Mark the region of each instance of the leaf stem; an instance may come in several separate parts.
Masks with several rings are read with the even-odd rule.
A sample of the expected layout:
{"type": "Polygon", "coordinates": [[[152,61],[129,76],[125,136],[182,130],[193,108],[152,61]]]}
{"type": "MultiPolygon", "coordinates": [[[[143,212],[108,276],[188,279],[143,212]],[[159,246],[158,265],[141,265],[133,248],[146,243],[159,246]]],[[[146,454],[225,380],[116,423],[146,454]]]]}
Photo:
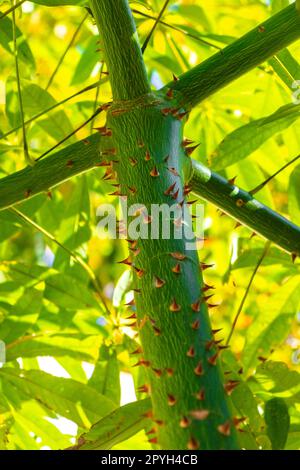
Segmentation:
{"type": "Polygon", "coordinates": [[[65,58],[69,50],[70,50],[74,43],[84,23],[88,17],[90,13],[86,13],[82,20],[79,24],[74,33],[70,41],[62,55],[59,60],[55,69],[49,79],[48,83],[46,87],[46,90],[48,90],[52,83],[55,77],[65,58]]]}
{"type": "Polygon", "coordinates": [[[155,22],[146,39],[141,49],[142,53],[143,55],[150,41],[152,36],[162,17],[165,11],[168,6],[170,0],[166,0],[158,16],[155,21],[155,22]]]}
{"type": "MultiPolygon", "coordinates": [[[[24,120],[24,114],[22,96],[21,88],[20,75],[18,57],[18,49],[16,35],[16,26],[15,9],[12,9],[12,26],[13,44],[15,61],[15,65],[17,85],[18,93],[19,109],[22,126],[23,143],[23,147],[25,160],[28,165],[34,165],[34,159],[30,157],[26,134],[26,130],[24,120]]],[[[11,0],[12,8],[15,7],[15,0],[11,0]]]]}

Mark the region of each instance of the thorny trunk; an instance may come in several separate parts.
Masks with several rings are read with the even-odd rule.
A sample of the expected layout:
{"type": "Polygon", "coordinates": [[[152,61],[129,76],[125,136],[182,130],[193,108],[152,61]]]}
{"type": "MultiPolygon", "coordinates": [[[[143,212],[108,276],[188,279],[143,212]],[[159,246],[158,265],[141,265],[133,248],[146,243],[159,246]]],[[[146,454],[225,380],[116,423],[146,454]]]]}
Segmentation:
{"type": "MultiPolygon", "coordinates": [[[[153,411],[150,441],[165,449],[232,449],[237,448],[235,430],[231,423],[227,400],[218,363],[219,348],[215,342],[208,315],[208,290],[203,282],[201,268],[196,251],[187,249],[186,238],[176,239],[174,235],[174,226],[182,222],[174,219],[170,221],[172,235],[169,240],[162,237],[133,240],[129,242],[131,266],[133,270],[136,293],[137,321],[142,348],[137,360],[141,367],[145,367],[148,378],[144,390],[151,393],[153,411]]],[[[112,130],[112,143],[111,152],[118,181],[117,193],[128,198],[128,205],[139,204],[150,210],[152,204],[181,204],[189,190],[184,183],[184,170],[189,157],[187,148],[183,143],[183,128],[186,117],[184,109],[176,109],[176,92],[163,96],[159,93],[151,93],[147,80],[131,14],[126,0],[91,0],[91,4],[99,29],[113,89],[114,103],[109,109],[107,127],[112,130]]],[[[151,217],[144,217],[145,230],[151,231],[151,217]]]]}

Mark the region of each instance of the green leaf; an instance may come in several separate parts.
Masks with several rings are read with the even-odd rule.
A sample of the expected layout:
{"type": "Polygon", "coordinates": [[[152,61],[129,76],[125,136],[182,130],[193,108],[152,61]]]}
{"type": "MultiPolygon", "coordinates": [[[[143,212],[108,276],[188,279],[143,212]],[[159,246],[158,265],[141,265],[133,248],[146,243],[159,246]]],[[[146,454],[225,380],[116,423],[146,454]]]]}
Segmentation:
{"type": "Polygon", "coordinates": [[[93,362],[96,360],[101,340],[101,336],[88,336],[69,333],[67,334],[59,334],[43,335],[36,334],[21,338],[11,345],[8,345],[6,360],[11,361],[16,359],[19,357],[25,358],[42,356],[61,357],[71,357],[83,361],[93,362]]]}
{"type": "Polygon", "coordinates": [[[287,440],[290,424],[290,418],[287,406],[285,402],[282,398],[274,398],[266,402],[265,407],[265,419],[267,426],[267,433],[271,441],[272,445],[272,450],[283,450],[285,446],[287,440]]]}
{"type": "Polygon", "coordinates": [[[116,353],[115,351],[110,352],[109,348],[103,346],[100,350],[99,358],[96,364],[95,369],[88,383],[90,387],[94,387],[97,391],[103,395],[109,397],[118,407],[120,403],[121,390],[120,385],[120,375],[119,364],[116,353]]]}
{"type": "Polygon", "coordinates": [[[44,296],[56,305],[63,308],[76,310],[83,309],[88,309],[92,308],[99,309],[99,305],[94,295],[87,286],[79,281],[74,277],[58,272],[52,269],[48,269],[41,266],[32,266],[30,267],[22,264],[12,263],[4,265],[10,277],[21,284],[24,284],[28,286],[35,285],[39,281],[41,283],[45,282],[46,286],[44,296]]]}
{"type": "Polygon", "coordinates": [[[99,54],[95,51],[100,47],[97,43],[99,38],[98,36],[93,36],[88,42],[84,49],[84,50],[76,67],[71,82],[71,86],[73,86],[85,82],[90,76],[95,66],[99,60],[99,54]]]}
{"type": "Polygon", "coordinates": [[[116,410],[94,425],[89,432],[80,437],[78,448],[81,450],[107,450],[120,443],[128,439],[143,429],[147,424],[147,419],[143,415],[152,408],[150,399],[146,399],[140,401],[134,402],[121,407],[116,410]]]}
{"type": "Polygon", "coordinates": [[[293,170],[290,176],[289,184],[288,197],[289,212],[290,216],[294,223],[300,225],[300,194],[299,190],[300,184],[300,165],[293,170]]]}
{"type": "Polygon", "coordinates": [[[295,400],[299,401],[300,395],[300,374],[296,371],[290,370],[284,362],[268,361],[258,366],[255,376],[256,381],[260,384],[263,390],[274,396],[284,397],[291,405],[295,400]]]}
{"type": "Polygon", "coordinates": [[[245,369],[255,365],[257,361],[257,357],[266,354],[268,355],[273,346],[284,340],[288,333],[291,319],[297,312],[300,301],[300,275],[288,280],[285,284],[281,286],[277,293],[273,295],[270,299],[261,306],[261,310],[247,330],[246,337],[246,342],[242,356],[245,369]]]}
{"type": "MultiPolygon", "coordinates": [[[[38,85],[22,78],[22,96],[24,112],[26,117],[30,118],[38,114],[44,110],[52,107],[57,103],[50,93],[43,89],[38,85]]],[[[54,139],[58,141],[64,138],[67,134],[72,132],[73,128],[66,113],[62,110],[55,110],[50,112],[45,116],[37,121],[37,124],[49,135],[54,139]]],[[[12,126],[15,127],[21,124],[18,101],[16,79],[12,77],[7,80],[6,87],[6,113],[12,126]]]]}
{"type": "Polygon", "coordinates": [[[73,421],[83,428],[88,428],[102,417],[110,413],[115,407],[113,402],[99,393],[93,388],[72,379],[68,379],[55,377],[42,371],[34,370],[27,371],[20,369],[4,368],[0,369],[0,377],[7,381],[31,400],[33,398],[50,410],[73,421]]]}
{"type": "MultiPolygon", "coordinates": [[[[297,271],[297,267],[293,264],[290,255],[275,247],[271,247],[268,252],[268,256],[263,259],[262,266],[281,265],[287,266],[291,269],[297,271]]],[[[244,251],[237,259],[232,266],[232,270],[254,267],[256,266],[261,256],[262,252],[262,248],[252,248],[254,249],[244,251]]]]}
{"type": "Polygon", "coordinates": [[[280,108],[273,114],[264,118],[253,121],[235,130],[225,137],[214,152],[210,155],[209,160],[211,166],[216,170],[222,169],[242,160],[247,157],[261,146],[265,142],[276,134],[286,129],[294,123],[300,116],[300,105],[289,104],[280,108]]]}
{"type": "MultiPolygon", "coordinates": [[[[35,69],[35,62],[34,57],[30,48],[25,38],[19,28],[17,26],[16,31],[16,35],[18,51],[18,58],[23,62],[35,69]]],[[[12,21],[7,15],[1,19],[0,36],[0,45],[9,53],[13,54],[13,50],[12,46],[13,36],[12,21]]]]}

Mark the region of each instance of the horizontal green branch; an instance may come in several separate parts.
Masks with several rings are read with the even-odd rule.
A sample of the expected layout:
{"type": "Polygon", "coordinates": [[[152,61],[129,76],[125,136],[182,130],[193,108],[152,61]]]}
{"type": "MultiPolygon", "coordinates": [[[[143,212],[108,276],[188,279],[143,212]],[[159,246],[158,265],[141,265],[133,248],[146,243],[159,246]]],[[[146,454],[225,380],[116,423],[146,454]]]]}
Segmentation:
{"type": "Polygon", "coordinates": [[[193,161],[193,171],[189,184],[195,194],[218,207],[221,211],[226,213],[238,221],[242,224],[247,226],[256,233],[271,241],[293,255],[300,255],[300,228],[279,214],[255,199],[252,195],[228,181],[218,174],[213,172],[199,162],[193,161]]]}
{"type": "Polygon", "coordinates": [[[27,167],[0,180],[0,210],[2,210],[27,199],[39,193],[46,192],[55,186],[74,176],[94,168],[100,161],[99,151],[100,139],[100,134],[94,134],[87,139],[68,146],[44,159],[42,159],[32,167],[27,167]]]}
{"type": "MultiPolygon", "coordinates": [[[[288,252],[300,255],[300,228],[283,217],[257,201],[249,193],[232,185],[225,179],[197,162],[193,160],[193,172],[189,183],[195,194],[217,206],[218,208],[248,227],[255,232],[270,240],[288,252]]],[[[100,134],[94,134],[83,141],[78,142],[63,149],[36,163],[35,167],[28,167],[4,178],[0,179],[0,211],[21,202],[37,194],[42,193],[77,175],[97,167],[101,161],[99,148],[101,139],[100,134]]]]}
{"type": "Polygon", "coordinates": [[[171,88],[181,93],[182,95],[181,105],[189,109],[195,106],[208,97],[244,74],[262,63],[274,55],[280,50],[288,46],[295,41],[300,38],[300,12],[296,7],[294,3],[252,30],[219,52],[181,76],[178,81],[171,82],[165,88],[171,88]]]}

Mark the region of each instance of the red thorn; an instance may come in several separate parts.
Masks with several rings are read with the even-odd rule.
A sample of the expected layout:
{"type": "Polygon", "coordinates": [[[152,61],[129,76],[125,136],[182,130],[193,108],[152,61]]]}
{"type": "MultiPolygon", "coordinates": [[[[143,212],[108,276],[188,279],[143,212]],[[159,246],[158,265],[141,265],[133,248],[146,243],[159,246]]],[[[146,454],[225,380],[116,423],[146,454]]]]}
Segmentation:
{"type": "Polygon", "coordinates": [[[68,160],[66,164],[67,169],[68,168],[72,168],[74,165],[74,161],[72,160],[68,160]]]}
{"type": "Polygon", "coordinates": [[[165,116],[169,115],[172,111],[172,108],[168,107],[169,108],[165,108],[161,109],[161,113],[165,116]]]}
{"type": "Polygon", "coordinates": [[[136,319],[137,317],[136,313],[132,313],[130,316],[126,317],[126,320],[136,319]]]}
{"type": "Polygon", "coordinates": [[[231,425],[230,421],[226,421],[226,422],[218,426],[218,428],[217,428],[220,434],[221,434],[228,437],[231,433],[231,425]]]}
{"type": "Polygon", "coordinates": [[[195,419],[201,421],[205,420],[209,416],[210,412],[209,410],[202,409],[200,410],[195,410],[190,412],[190,415],[195,419]]]}
{"type": "Polygon", "coordinates": [[[183,192],[184,196],[187,196],[191,191],[192,193],[192,188],[186,184],[184,187],[184,191],[183,192]]]}
{"type": "Polygon", "coordinates": [[[179,263],[178,263],[172,268],[172,272],[176,274],[180,274],[181,272],[181,267],[179,263]]]}
{"type": "Polygon", "coordinates": [[[159,378],[161,377],[163,373],[161,369],[158,369],[152,368],[153,371],[158,378],[159,378]]]}
{"type": "Polygon", "coordinates": [[[205,393],[204,389],[202,389],[198,391],[195,395],[196,399],[200,401],[204,401],[205,397],[205,393]]]}
{"type": "Polygon", "coordinates": [[[216,366],[218,357],[219,356],[219,352],[216,353],[212,356],[207,359],[208,363],[213,366],[216,366]]]}
{"type": "Polygon", "coordinates": [[[208,303],[206,304],[209,309],[215,308],[219,307],[219,304],[216,304],[208,303]]]}
{"type": "Polygon", "coordinates": [[[133,298],[131,301],[125,304],[125,306],[134,306],[135,305],[135,301],[133,298]]]}
{"type": "Polygon", "coordinates": [[[206,301],[208,300],[214,296],[214,294],[210,294],[212,295],[205,296],[204,295],[203,300],[206,301]]]}
{"type": "Polygon", "coordinates": [[[176,118],[180,120],[182,120],[190,113],[188,112],[184,112],[176,114],[176,118]]]}
{"type": "Polygon", "coordinates": [[[211,341],[207,341],[205,344],[205,348],[207,352],[208,351],[211,350],[214,345],[215,341],[214,343],[214,340],[209,340],[211,341]]]}
{"type": "Polygon", "coordinates": [[[160,336],[161,334],[161,330],[157,327],[154,326],[153,328],[155,336],[160,336]]]}
{"type": "Polygon", "coordinates": [[[154,420],[155,423],[159,426],[163,426],[164,425],[164,421],[160,420],[154,420]]]}
{"type": "Polygon", "coordinates": [[[190,425],[191,424],[189,419],[185,416],[181,418],[180,423],[180,427],[184,429],[189,427],[190,425]]]}
{"type": "Polygon", "coordinates": [[[181,306],[177,304],[175,297],[169,307],[169,310],[172,312],[179,312],[181,310],[181,306]]]}
{"type": "Polygon", "coordinates": [[[173,72],[173,81],[175,82],[179,81],[179,79],[173,72]]]}
{"type": "Polygon", "coordinates": [[[107,194],[110,196],[120,196],[118,197],[126,196],[124,194],[119,191],[115,191],[112,193],[107,194]]]}
{"type": "Polygon", "coordinates": [[[203,367],[201,362],[200,361],[194,370],[194,373],[198,376],[199,376],[203,375],[204,371],[203,372],[203,367]]]}
{"type": "Polygon", "coordinates": [[[138,146],[139,148],[143,148],[145,146],[144,142],[140,140],[139,142],[138,140],[138,146]]]}
{"type": "Polygon", "coordinates": [[[165,369],[168,376],[171,377],[174,375],[174,369],[172,368],[167,368],[165,369]]]}
{"type": "Polygon", "coordinates": [[[144,276],[145,272],[145,271],[139,268],[135,267],[134,268],[135,270],[138,277],[138,278],[142,278],[144,276]]]}
{"type": "Polygon", "coordinates": [[[174,92],[172,88],[170,88],[167,92],[166,94],[167,98],[172,99],[174,95],[174,92]]]}
{"type": "Polygon", "coordinates": [[[213,336],[214,335],[222,331],[224,329],[222,328],[218,329],[213,329],[212,331],[213,336]]]}
{"type": "Polygon", "coordinates": [[[201,307],[201,301],[199,298],[199,300],[192,304],[191,305],[192,310],[195,312],[199,312],[201,307]]]}
{"type": "Polygon", "coordinates": [[[142,366],[146,367],[150,367],[150,361],[148,361],[144,359],[140,359],[134,366],[133,364],[133,367],[142,366]]]}
{"type": "Polygon", "coordinates": [[[202,288],[202,292],[205,292],[209,290],[215,289],[215,287],[211,285],[205,284],[204,285],[202,288]]]}
{"type": "Polygon", "coordinates": [[[143,393],[148,393],[146,394],[150,393],[150,385],[146,384],[145,384],[141,386],[137,389],[138,392],[143,393]]]}
{"type": "Polygon", "coordinates": [[[141,250],[139,249],[141,248],[134,249],[130,248],[130,250],[131,250],[134,257],[138,256],[141,250]]]}
{"type": "Polygon", "coordinates": [[[153,419],[153,411],[151,410],[147,411],[146,413],[142,414],[142,417],[144,417],[148,419],[153,419]]]}
{"type": "Polygon", "coordinates": [[[172,196],[173,199],[176,200],[177,200],[179,193],[179,188],[172,196]]]}
{"type": "Polygon", "coordinates": [[[117,263],[120,264],[124,264],[130,266],[132,266],[132,262],[130,257],[129,257],[117,263]]]}
{"type": "Polygon", "coordinates": [[[210,268],[212,268],[216,265],[212,264],[200,263],[200,264],[202,271],[206,270],[210,268]]]}
{"type": "Polygon", "coordinates": [[[189,156],[191,156],[194,151],[201,145],[199,144],[196,145],[191,147],[186,147],[186,154],[189,156]]]}
{"type": "Polygon", "coordinates": [[[151,156],[149,151],[147,150],[145,155],[145,159],[146,161],[150,161],[151,160],[151,156]]]}
{"type": "Polygon", "coordinates": [[[173,191],[176,185],[176,182],[174,183],[170,186],[169,186],[167,190],[165,191],[164,192],[165,195],[170,195],[173,191]]]}
{"type": "Polygon", "coordinates": [[[199,444],[197,440],[193,437],[190,437],[189,442],[188,440],[187,446],[188,450],[195,450],[199,449],[199,444]]]}
{"type": "Polygon", "coordinates": [[[109,167],[111,166],[111,162],[109,161],[103,161],[99,163],[98,162],[97,166],[102,167],[109,167]]]}
{"type": "Polygon", "coordinates": [[[158,444],[158,440],[155,436],[155,438],[152,438],[148,440],[149,443],[154,444],[158,444]]]}
{"type": "Polygon", "coordinates": [[[237,176],[234,177],[230,179],[228,179],[228,183],[231,185],[234,185],[236,180],[237,176]]]}
{"type": "Polygon", "coordinates": [[[193,346],[191,346],[187,352],[187,357],[188,357],[192,358],[195,357],[195,350],[193,346]]]}
{"type": "Polygon", "coordinates": [[[292,261],[294,264],[296,260],[298,256],[298,254],[297,253],[292,253],[291,257],[292,255],[292,261]]]}
{"type": "Polygon", "coordinates": [[[233,391],[240,383],[239,381],[234,380],[230,380],[224,384],[224,388],[227,394],[228,395],[230,396],[233,391]]]}
{"type": "Polygon", "coordinates": [[[235,427],[239,426],[240,424],[245,422],[248,419],[245,417],[240,417],[242,418],[234,417],[233,418],[233,423],[235,427]]]}
{"type": "Polygon", "coordinates": [[[166,282],[158,277],[156,276],[155,275],[154,281],[155,287],[158,288],[162,288],[165,284],[166,282]]]}
{"type": "Polygon", "coordinates": [[[200,320],[195,320],[192,324],[191,326],[194,331],[199,330],[200,326],[200,320]]]}
{"type": "Polygon", "coordinates": [[[157,177],[159,176],[159,172],[156,166],[154,166],[152,170],[150,172],[150,176],[153,177],[157,177]]]}
{"type": "Polygon", "coordinates": [[[173,395],[169,394],[168,395],[168,404],[169,406],[173,406],[175,405],[177,401],[175,397],[173,395]]]}
{"type": "Polygon", "coordinates": [[[186,147],[191,145],[195,142],[189,139],[185,138],[182,143],[182,146],[185,147],[186,147]]]}
{"type": "Polygon", "coordinates": [[[169,169],[167,170],[173,174],[173,175],[178,177],[179,175],[178,171],[175,169],[177,168],[171,167],[166,168],[169,169]]]}
{"type": "Polygon", "coordinates": [[[112,156],[117,154],[117,149],[115,148],[109,148],[111,149],[106,149],[103,153],[102,151],[102,155],[104,155],[109,156],[107,155],[112,155],[112,156]]]}
{"type": "Polygon", "coordinates": [[[135,195],[137,191],[138,190],[134,187],[132,187],[128,186],[128,188],[131,194],[135,195]]]}
{"type": "Polygon", "coordinates": [[[154,427],[152,428],[147,432],[146,431],[146,435],[148,435],[155,434],[157,431],[158,430],[154,427]]]}
{"type": "Polygon", "coordinates": [[[105,136],[110,137],[112,136],[112,130],[109,128],[105,127],[102,127],[98,128],[93,128],[99,132],[101,136],[105,136]]]}
{"type": "Polygon", "coordinates": [[[130,156],[129,161],[131,166],[135,166],[138,162],[137,160],[131,157],[130,156]]]}
{"type": "Polygon", "coordinates": [[[187,258],[186,255],[179,252],[172,252],[171,254],[170,252],[170,256],[175,259],[181,261],[185,260],[187,258]]]}
{"type": "Polygon", "coordinates": [[[143,352],[143,351],[141,347],[139,347],[134,351],[129,354],[131,355],[135,355],[144,353],[143,352]]]}
{"type": "Polygon", "coordinates": [[[47,197],[50,199],[52,199],[52,192],[49,190],[47,193],[47,197]]]}

